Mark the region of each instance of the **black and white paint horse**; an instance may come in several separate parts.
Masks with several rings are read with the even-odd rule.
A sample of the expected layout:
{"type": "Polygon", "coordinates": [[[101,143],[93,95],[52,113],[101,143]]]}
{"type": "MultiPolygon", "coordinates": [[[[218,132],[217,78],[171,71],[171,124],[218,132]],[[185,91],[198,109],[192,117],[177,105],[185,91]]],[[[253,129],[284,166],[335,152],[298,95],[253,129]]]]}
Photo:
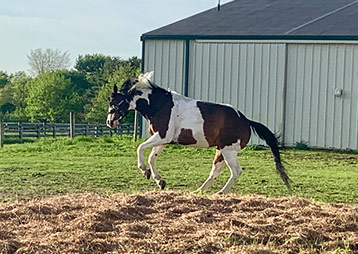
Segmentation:
{"type": "Polygon", "coordinates": [[[218,104],[195,100],[157,86],[152,81],[153,72],[148,72],[139,76],[134,82],[128,80],[124,82],[119,91],[116,85],[109,100],[109,108],[107,120],[107,125],[112,128],[118,126],[122,118],[127,115],[129,110],[136,110],[147,119],[151,136],[137,148],[138,160],[138,167],[149,180],[151,173],[159,188],[164,189],[166,183],[162,179],[156,168],[155,162],[157,157],[167,144],[179,144],[194,147],[216,147],[216,153],[209,177],[197,191],[205,191],[219,175],[225,163],[230,168],[231,176],[219,193],[227,193],[233,185],[236,179],[241,174],[242,169],[238,162],[237,153],[246,146],[249,141],[252,129],[261,139],[266,141],[272,152],[276,166],[277,171],[288,188],[290,181],[281,162],[277,138],[268,128],[261,124],[247,119],[243,114],[229,105],[218,104]],[[152,148],[148,161],[150,170],[146,166],[144,160],[144,151],[148,148],[152,148]]]}

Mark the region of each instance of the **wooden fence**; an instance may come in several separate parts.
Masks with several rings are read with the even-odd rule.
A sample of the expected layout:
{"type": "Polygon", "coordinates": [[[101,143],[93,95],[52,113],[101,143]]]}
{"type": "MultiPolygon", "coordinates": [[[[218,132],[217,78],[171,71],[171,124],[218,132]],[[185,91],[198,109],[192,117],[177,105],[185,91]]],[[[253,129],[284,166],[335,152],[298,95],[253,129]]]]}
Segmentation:
{"type": "Polygon", "coordinates": [[[134,135],[134,124],[120,124],[117,128],[113,129],[108,128],[105,124],[74,124],[73,131],[71,127],[70,123],[33,123],[11,122],[3,122],[2,127],[0,125],[0,131],[2,128],[4,138],[19,138],[20,140],[24,138],[31,137],[39,138],[42,137],[70,137],[72,130],[75,136],[83,135],[86,136],[92,136],[96,137],[106,135],[114,135],[112,134],[120,135],[125,134],[134,135]]]}

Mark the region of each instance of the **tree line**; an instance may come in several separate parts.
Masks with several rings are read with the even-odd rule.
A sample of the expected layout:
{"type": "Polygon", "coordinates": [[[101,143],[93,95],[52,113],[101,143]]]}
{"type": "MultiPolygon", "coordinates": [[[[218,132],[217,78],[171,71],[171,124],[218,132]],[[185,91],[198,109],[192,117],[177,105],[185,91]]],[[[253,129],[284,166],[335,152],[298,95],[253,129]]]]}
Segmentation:
{"type": "MultiPolygon", "coordinates": [[[[45,49],[47,50],[37,49],[32,51],[27,57],[30,68],[30,76],[23,71],[10,74],[0,70],[0,117],[7,121],[56,122],[62,123],[68,121],[70,112],[76,112],[76,122],[100,123],[104,123],[107,114],[108,106],[107,99],[111,92],[114,84],[121,84],[128,78],[133,78],[139,75],[141,68],[141,61],[138,57],[133,57],[126,60],[117,57],[100,54],[93,54],[79,55],[74,65],[73,69],[68,69],[69,65],[69,56],[68,52],[61,52],[57,50],[45,49]]],[[[134,117],[131,113],[124,121],[132,122],[134,117]]]]}

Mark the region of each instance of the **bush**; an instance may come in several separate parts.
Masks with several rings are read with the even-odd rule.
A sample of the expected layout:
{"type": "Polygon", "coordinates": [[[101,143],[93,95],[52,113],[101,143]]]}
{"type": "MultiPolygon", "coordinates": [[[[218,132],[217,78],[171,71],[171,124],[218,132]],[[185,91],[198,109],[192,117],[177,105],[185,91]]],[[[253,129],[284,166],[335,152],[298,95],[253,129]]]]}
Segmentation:
{"type": "Polygon", "coordinates": [[[294,147],[295,150],[309,150],[309,148],[307,144],[307,142],[303,141],[299,142],[296,142],[295,146],[294,147]]]}

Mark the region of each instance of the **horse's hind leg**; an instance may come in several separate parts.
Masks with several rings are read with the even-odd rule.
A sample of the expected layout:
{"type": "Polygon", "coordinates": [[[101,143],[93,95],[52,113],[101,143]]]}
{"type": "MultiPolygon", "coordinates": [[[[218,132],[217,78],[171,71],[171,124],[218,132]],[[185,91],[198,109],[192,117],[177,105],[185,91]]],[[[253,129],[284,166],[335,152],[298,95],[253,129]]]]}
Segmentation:
{"type": "Polygon", "coordinates": [[[153,147],[148,159],[148,162],[151,170],[152,176],[155,181],[159,187],[163,190],[166,184],[167,183],[163,180],[162,180],[160,175],[156,169],[156,159],[160,152],[164,149],[166,145],[158,145],[160,146],[153,147]]]}
{"type": "Polygon", "coordinates": [[[239,148],[238,143],[235,144],[221,149],[222,154],[226,163],[229,168],[230,169],[231,175],[228,181],[225,185],[218,193],[218,194],[222,194],[226,193],[230,190],[233,185],[235,181],[240,175],[242,171],[242,169],[238,162],[237,156],[239,148]]]}
{"type": "Polygon", "coordinates": [[[213,182],[220,174],[224,165],[224,159],[222,155],[220,150],[216,150],[216,154],[213,162],[212,169],[209,176],[205,182],[204,182],[200,188],[195,191],[195,192],[204,191],[208,189],[213,182]]]}

